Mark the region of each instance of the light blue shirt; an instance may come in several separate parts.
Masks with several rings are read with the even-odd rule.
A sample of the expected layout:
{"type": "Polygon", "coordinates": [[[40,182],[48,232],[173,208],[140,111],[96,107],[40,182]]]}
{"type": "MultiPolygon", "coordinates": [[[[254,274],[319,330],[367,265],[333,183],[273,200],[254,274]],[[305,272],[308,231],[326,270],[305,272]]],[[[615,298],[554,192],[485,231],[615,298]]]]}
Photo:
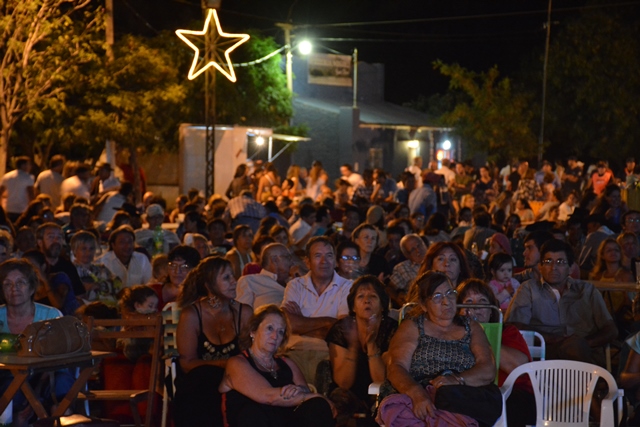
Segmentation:
{"type": "MultiPolygon", "coordinates": [[[[34,322],[56,318],[63,316],[61,312],[56,308],[41,304],[35,302],[35,309],[34,322]]],[[[12,333],[9,329],[7,317],[7,309],[6,305],[0,305],[0,333],[12,333]]]]}

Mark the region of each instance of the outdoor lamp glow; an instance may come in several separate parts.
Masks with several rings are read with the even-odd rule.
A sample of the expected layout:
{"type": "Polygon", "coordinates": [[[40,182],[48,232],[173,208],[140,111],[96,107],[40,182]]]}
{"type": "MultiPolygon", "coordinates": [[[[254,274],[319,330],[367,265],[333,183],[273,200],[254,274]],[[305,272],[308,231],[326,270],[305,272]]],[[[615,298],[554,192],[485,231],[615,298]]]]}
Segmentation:
{"type": "Polygon", "coordinates": [[[311,53],[312,51],[312,46],[311,42],[307,40],[303,40],[298,44],[298,48],[299,52],[303,55],[307,55],[311,53]]]}
{"type": "Polygon", "coordinates": [[[263,145],[265,141],[263,137],[261,136],[259,136],[255,138],[256,145],[261,146],[263,145]]]}
{"type": "Polygon", "coordinates": [[[442,144],[442,148],[445,150],[450,150],[451,148],[451,142],[448,140],[444,140],[442,144]]]}
{"type": "Polygon", "coordinates": [[[419,147],[419,141],[417,140],[411,140],[407,141],[407,146],[410,148],[415,149],[419,147]]]}

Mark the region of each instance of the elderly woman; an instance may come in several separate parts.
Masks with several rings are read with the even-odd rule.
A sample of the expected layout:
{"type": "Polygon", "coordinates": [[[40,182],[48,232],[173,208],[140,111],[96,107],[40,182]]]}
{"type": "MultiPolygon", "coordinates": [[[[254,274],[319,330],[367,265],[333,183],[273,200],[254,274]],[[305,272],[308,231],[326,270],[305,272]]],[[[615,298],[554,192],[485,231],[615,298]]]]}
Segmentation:
{"type": "Polygon", "coordinates": [[[94,234],[88,231],[83,230],[76,233],[71,239],[70,243],[74,261],[78,274],[87,292],[83,298],[88,301],[100,301],[111,307],[117,307],[117,294],[122,288],[122,282],[118,277],[114,276],[108,268],[101,264],[94,264],[94,260],[98,244],[97,240],[94,234]]]}
{"type": "MultiPolygon", "coordinates": [[[[372,403],[368,394],[368,387],[371,382],[382,382],[385,378],[386,369],[381,355],[388,350],[390,340],[397,328],[397,322],[388,317],[389,298],[386,293],[383,284],[374,276],[368,275],[359,278],[353,284],[347,297],[349,315],[335,323],[328,333],[326,338],[329,350],[333,381],[330,399],[334,401],[338,409],[339,419],[343,418],[347,421],[355,411],[369,413],[372,403]]],[[[373,419],[368,419],[367,425],[376,425],[373,419]]]]}
{"type": "Polygon", "coordinates": [[[294,362],[278,354],[284,350],[291,328],[283,311],[275,305],[266,305],[257,310],[242,333],[240,344],[244,351],[228,360],[224,378],[219,388],[220,392],[225,393],[224,404],[225,425],[232,427],[263,427],[273,426],[294,427],[301,426],[322,427],[334,425],[331,405],[322,395],[309,392],[302,373],[294,362]]]}
{"type": "Polygon", "coordinates": [[[352,240],[358,245],[360,258],[359,267],[363,274],[371,274],[376,276],[385,275],[389,275],[391,272],[386,259],[382,256],[374,252],[378,246],[379,233],[375,226],[366,223],[358,226],[352,233],[352,240]]]}
{"type": "MultiPolygon", "coordinates": [[[[61,317],[62,313],[55,308],[36,303],[33,300],[37,288],[40,282],[40,277],[35,267],[28,261],[21,259],[12,259],[0,264],[0,295],[6,304],[0,306],[0,333],[20,334],[29,325],[35,322],[61,317]]],[[[19,390],[13,399],[13,426],[26,426],[32,413],[30,406],[23,393],[19,390]]],[[[58,399],[63,398],[75,380],[68,370],[62,370],[55,373],[55,394],[58,399]]],[[[51,391],[46,390],[49,383],[48,378],[39,375],[31,376],[29,380],[34,388],[39,383],[43,384],[41,396],[46,399],[51,398],[51,391]]],[[[13,378],[9,371],[1,371],[0,376],[0,391],[4,392],[13,378]]],[[[45,401],[45,405],[52,405],[51,401],[45,401]]]]}
{"type": "MultiPolygon", "coordinates": [[[[513,325],[505,324],[503,328],[500,352],[499,381],[498,385],[501,386],[513,369],[532,360],[528,347],[519,330],[513,325]]],[[[516,427],[535,424],[536,417],[535,408],[535,400],[530,382],[524,375],[517,380],[512,393],[507,401],[507,425],[516,427]]],[[[491,288],[481,280],[475,279],[469,279],[458,286],[458,304],[477,304],[498,306],[498,302],[491,288]]],[[[460,310],[460,315],[465,315],[481,323],[498,322],[499,316],[496,310],[488,309],[472,309],[466,308],[460,310]]]]}
{"type": "Polygon", "coordinates": [[[176,301],[181,290],[188,273],[197,266],[201,259],[199,252],[195,248],[184,245],[179,245],[172,249],[168,255],[168,275],[167,280],[163,283],[157,283],[149,285],[154,289],[158,297],[158,306],[161,311],[167,303],[176,301]]]}
{"type": "Polygon", "coordinates": [[[418,273],[419,276],[430,270],[445,273],[450,280],[456,286],[471,276],[470,270],[464,252],[457,244],[450,242],[437,242],[429,247],[427,253],[418,273]]]}
{"type": "Polygon", "coordinates": [[[212,256],[203,261],[187,275],[177,301],[182,310],[177,331],[177,346],[179,354],[179,371],[176,382],[175,415],[174,419],[176,426],[189,426],[222,425],[221,402],[217,388],[221,380],[228,359],[240,353],[239,342],[239,333],[252,314],[251,307],[236,302],[236,282],[229,261],[217,256],[212,256]]]}
{"type": "Polygon", "coordinates": [[[409,318],[402,323],[390,343],[387,369],[388,383],[383,384],[383,390],[388,390],[389,383],[399,394],[391,394],[382,401],[378,417],[388,427],[415,425],[424,420],[424,426],[434,426],[446,419],[451,425],[472,426],[481,424],[493,425],[501,413],[501,397],[499,389],[493,383],[496,373],[495,361],[489,344],[481,326],[467,317],[459,316],[456,309],[457,293],[448,277],[442,273],[430,271],[416,278],[412,292],[417,303],[409,318]]]}

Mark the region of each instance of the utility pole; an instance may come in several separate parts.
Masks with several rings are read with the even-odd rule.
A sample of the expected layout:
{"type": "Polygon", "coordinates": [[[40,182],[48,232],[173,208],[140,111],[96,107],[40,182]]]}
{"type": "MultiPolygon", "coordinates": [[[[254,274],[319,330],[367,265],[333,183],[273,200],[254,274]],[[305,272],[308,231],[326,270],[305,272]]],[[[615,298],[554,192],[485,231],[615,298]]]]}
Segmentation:
{"type": "MultiPolygon", "coordinates": [[[[206,166],[205,171],[205,194],[208,199],[214,192],[215,178],[214,180],[215,146],[216,96],[216,73],[215,68],[211,67],[205,73],[205,128],[206,132],[205,143],[206,166]]],[[[208,30],[205,36],[205,64],[216,60],[216,41],[217,33],[208,30]]],[[[203,13],[206,18],[210,9],[219,9],[222,0],[202,0],[203,13]]]]}
{"type": "Polygon", "coordinates": [[[548,11],[546,27],[546,37],[544,58],[543,67],[542,101],[541,114],[541,124],[538,145],[538,167],[541,167],[543,155],[544,128],[545,124],[546,98],[547,72],[548,58],[550,39],[551,18],[552,0],[548,0],[548,11]]]}
{"type": "Polygon", "coordinates": [[[293,92],[293,85],[292,81],[293,77],[292,68],[292,55],[291,32],[292,28],[293,30],[293,25],[289,23],[276,23],[276,26],[280,28],[284,31],[286,51],[286,66],[285,70],[286,72],[287,88],[291,94],[293,92]]]}

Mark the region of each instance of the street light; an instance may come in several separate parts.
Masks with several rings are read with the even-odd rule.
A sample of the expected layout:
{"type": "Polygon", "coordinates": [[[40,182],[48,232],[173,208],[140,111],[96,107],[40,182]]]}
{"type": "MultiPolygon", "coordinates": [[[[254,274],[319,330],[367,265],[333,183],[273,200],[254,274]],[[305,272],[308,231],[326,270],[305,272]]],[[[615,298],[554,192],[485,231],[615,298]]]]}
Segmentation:
{"type": "Polygon", "coordinates": [[[310,41],[308,40],[302,40],[298,45],[298,49],[301,54],[303,55],[307,55],[311,53],[312,51],[312,45],[310,41]]]}

